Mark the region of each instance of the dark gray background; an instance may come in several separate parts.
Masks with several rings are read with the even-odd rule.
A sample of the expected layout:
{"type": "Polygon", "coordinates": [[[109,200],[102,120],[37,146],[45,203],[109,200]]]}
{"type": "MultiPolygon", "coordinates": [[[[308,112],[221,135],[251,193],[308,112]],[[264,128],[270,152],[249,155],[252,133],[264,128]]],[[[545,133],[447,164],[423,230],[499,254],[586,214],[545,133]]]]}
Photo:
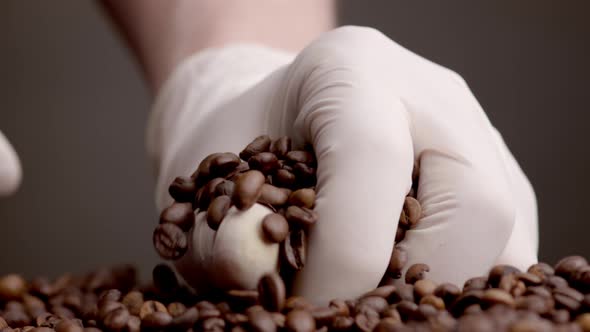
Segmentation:
{"type": "MultiPolygon", "coordinates": [[[[143,268],[144,277],[157,259],[151,247],[151,232],[156,219],[152,196],[153,182],[144,149],[144,130],[151,99],[128,52],[91,1],[69,0],[56,1],[2,0],[0,4],[0,127],[16,147],[24,166],[24,183],[15,196],[0,202],[0,274],[15,271],[30,276],[37,274],[55,275],[66,270],[85,271],[102,264],[132,262],[143,268]]],[[[408,48],[458,72],[464,77],[522,165],[536,189],[540,213],[541,237],[541,258],[553,263],[558,257],[571,253],[590,254],[589,225],[586,220],[588,201],[590,158],[586,146],[590,130],[587,102],[590,72],[590,24],[587,18],[590,8],[588,1],[401,1],[392,1],[356,1],[341,1],[342,23],[374,26],[408,48]]]]}

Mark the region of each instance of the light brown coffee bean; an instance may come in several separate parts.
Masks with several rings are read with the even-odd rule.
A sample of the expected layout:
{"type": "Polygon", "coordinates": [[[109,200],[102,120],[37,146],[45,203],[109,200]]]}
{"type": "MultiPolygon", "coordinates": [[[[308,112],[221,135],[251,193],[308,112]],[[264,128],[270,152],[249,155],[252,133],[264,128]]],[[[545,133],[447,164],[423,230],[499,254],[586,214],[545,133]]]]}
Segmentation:
{"type": "Polygon", "coordinates": [[[105,327],[112,331],[120,331],[126,326],[128,321],[130,317],[128,310],[123,306],[109,312],[105,317],[103,323],[105,327]]]}
{"type": "Polygon", "coordinates": [[[140,310],[139,316],[142,320],[148,315],[155,312],[163,312],[167,313],[167,308],[160,302],[152,300],[148,300],[150,301],[145,301],[140,310]]]}
{"type": "Polygon", "coordinates": [[[223,219],[227,213],[230,208],[231,204],[231,197],[224,195],[215,198],[208,207],[206,219],[209,227],[214,230],[218,230],[219,227],[223,219]]]}
{"type": "Polygon", "coordinates": [[[227,152],[225,153],[221,153],[213,158],[210,163],[210,175],[214,177],[224,177],[231,173],[241,162],[239,157],[233,153],[227,152]]]}
{"type": "Polygon", "coordinates": [[[350,314],[350,310],[348,306],[344,300],[340,299],[334,299],[330,301],[329,306],[331,308],[335,311],[336,315],[341,316],[347,316],[350,314]]]}
{"type": "Polygon", "coordinates": [[[292,192],[288,199],[289,204],[307,208],[312,209],[315,204],[316,194],[314,190],[310,188],[302,188],[292,192]]]}
{"type": "Polygon", "coordinates": [[[314,306],[306,299],[300,296],[291,296],[286,300],[285,305],[285,311],[288,311],[296,309],[308,310],[312,310],[314,306]]]}
{"type": "Polygon", "coordinates": [[[420,279],[422,280],[417,280],[414,284],[414,295],[416,300],[418,301],[424,296],[428,295],[433,294],[437,286],[432,280],[426,279],[420,279]]]}
{"type": "Polygon", "coordinates": [[[461,291],[456,285],[449,283],[443,283],[438,286],[435,290],[433,294],[437,296],[438,297],[442,298],[446,305],[446,306],[450,306],[461,293],[461,291]]]}
{"type": "Polygon", "coordinates": [[[160,224],[166,223],[170,223],[174,224],[180,228],[185,232],[188,232],[192,227],[194,223],[194,212],[192,207],[192,203],[180,203],[176,202],[171,205],[162,211],[160,215],[160,224]]]}
{"type": "Polygon", "coordinates": [[[247,161],[251,157],[262,152],[266,152],[270,150],[271,140],[268,135],[262,135],[255,138],[251,143],[247,145],[245,149],[240,152],[239,157],[247,161]]]}
{"type": "Polygon", "coordinates": [[[390,317],[386,317],[381,320],[380,321],[377,325],[374,330],[376,332],[394,332],[402,329],[403,325],[401,321],[399,321],[394,318],[390,317]]]}
{"type": "Polygon", "coordinates": [[[289,266],[295,270],[299,270],[303,268],[305,264],[306,258],[306,236],[304,230],[295,230],[289,234],[282,243],[281,250],[281,254],[282,258],[289,266]]]}
{"type": "Polygon", "coordinates": [[[301,207],[292,205],[288,207],[286,211],[285,216],[288,222],[298,226],[306,228],[311,226],[315,224],[319,218],[316,212],[310,209],[305,207],[301,207]]]}
{"type": "Polygon", "coordinates": [[[274,153],[278,158],[284,158],[291,149],[291,138],[286,136],[284,136],[277,139],[271,143],[270,151],[274,153]]]}
{"type": "Polygon", "coordinates": [[[425,278],[426,273],[430,270],[429,266],[425,264],[415,264],[411,266],[410,266],[406,272],[405,279],[406,283],[410,284],[414,284],[417,281],[425,278]]]}
{"type": "Polygon", "coordinates": [[[198,321],[199,317],[199,313],[197,307],[191,307],[178,316],[174,317],[171,323],[174,327],[181,329],[188,329],[192,327],[198,321]]]}
{"type": "Polygon", "coordinates": [[[511,307],[515,307],[515,302],[513,297],[507,292],[503,290],[495,288],[497,289],[489,289],[485,290],[481,299],[485,310],[485,308],[490,307],[494,305],[501,304],[511,307]]]}
{"type": "Polygon", "coordinates": [[[167,309],[168,313],[174,318],[179,316],[183,314],[187,309],[185,305],[179,302],[172,302],[168,304],[167,309]]]}
{"type": "Polygon", "coordinates": [[[406,197],[404,203],[403,207],[403,211],[408,221],[410,228],[414,227],[419,221],[421,217],[422,213],[422,209],[420,204],[415,198],[411,197],[406,197]]]}
{"type": "Polygon", "coordinates": [[[27,284],[24,278],[17,274],[9,274],[4,276],[0,277],[0,301],[4,301],[17,300],[21,298],[25,294],[27,290],[27,284]]]}
{"type": "Polygon", "coordinates": [[[263,276],[260,280],[258,284],[258,290],[260,302],[265,309],[269,311],[280,312],[283,308],[285,304],[286,294],[285,284],[280,276],[276,273],[271,273],[263,276]]]}
{"type": "Polygon", "coordinates": [[[289,226],[285,217],[280,214],[276,213],[272,213],[265,216],[262,222],[262,227],[265,237],[269,240],[273,242],[278,243],[282,242],[288,236],[289,232],[289,226]]]}
{"type": "Polygon", "coordinates": [[[237,180],[235,184],[234,194],[232,197],[233,204],[240,210],[246,210],[255,204],[261,193],[263,185],[265,182],[265,178],[264,174],[256,170],[251,170],[242,174],[237,180]]]}
{"type": "Polygon", "coordinates": [[[273,332],[277,331],[277,326],[274,320],[272,315],[268,312],[264,310],[256,310],[248,312],[248,319],[251,330],[257,332],[273,332]]]}
{"type": "Polygon", "coordinates": [[[397,279],[401,278],[402,271],[408,260],[407,252],[403,249],[399,247],[395,246],[392,253],[387,271],[390,277],[397,279]]]}
{"type": "Polygon", "coordinates": [[[576,322],[581,328],[584,332],[589,331],[590,331],[590,313],[585,313],[576,317],[576,322]]]}
{"type": "Polygon", "coordinates": [[[488,288],[488,278],[484,277],[473,277],[467,280],[466,279],[463,289],[464,292],[472,290],[483,290],[487,288],[488,288]]]}
{"type": "Polygon", "coordinates": [[[446,306],[445,307],[445,303],[442,298],[438,297],[433,294],[429,294],[422,296],[419,303],[422,304],[429,304],[436,308],[438,310],[444,310],[446,306]]]}
{"type": "Polygon", "coordinates": [[[128,293],[124,296],[122,300],[122,304],[126,306],[130,313],[131,314],[135,316],[139,316],[140,310],[144,302],[143,293],[140,292],[135,290],[128,293]]]}
{"type": "Polygon", "coordinates": [[[296,309],[289,312],[286,317],[285,326],[286,330],[292,332],[315,332],[316,326],[315,321],[313,317],[310,312],[305,310],[296,309]]]}
{"type": "Polygon", "coordinates": [[[259,199],[258,197],[258,202],[263,203],[269,204],[275,206],[279,206],[284,205],[287,201],[291,192],[288,188],[280,188],[266,183],[263,184],[261,193],[259,199]]]}
{"type": "Polygon", "coordinates": [[[250,169],[259,171],[266,175],[270,175],[274,173],[279,168],[279,164],[277,156],[273,153],[269,152],[263,152],[253,156],[248,159],[248,164],[250,169]]]}

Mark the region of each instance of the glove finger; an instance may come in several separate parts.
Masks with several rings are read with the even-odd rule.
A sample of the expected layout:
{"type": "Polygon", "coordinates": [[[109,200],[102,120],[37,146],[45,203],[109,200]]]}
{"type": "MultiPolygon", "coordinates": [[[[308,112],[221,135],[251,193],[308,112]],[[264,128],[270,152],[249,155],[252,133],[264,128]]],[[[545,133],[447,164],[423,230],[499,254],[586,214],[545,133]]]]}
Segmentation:
{"type": "Polygon", "coordinates": [[[512,190],[513,190],[516,208],[515,226],[507,244],[497,261],[496,264],[506,264],[515,266],[522,270],[526,270],[531,265],[537,262],[538,242],[538,226],[537,207],[536,200],[533,188],[526,176],[505,143],[498,131],[494,129],[493,132],[496,143],[506,165],[512,190]]]}
{"type": "Polygon", "coordinates": [[[21,166],[17,155],[15,151],[1,131],[0,132],[0,197],[13,194],[17,189],[21,181],[22,175],[21,166]]]}

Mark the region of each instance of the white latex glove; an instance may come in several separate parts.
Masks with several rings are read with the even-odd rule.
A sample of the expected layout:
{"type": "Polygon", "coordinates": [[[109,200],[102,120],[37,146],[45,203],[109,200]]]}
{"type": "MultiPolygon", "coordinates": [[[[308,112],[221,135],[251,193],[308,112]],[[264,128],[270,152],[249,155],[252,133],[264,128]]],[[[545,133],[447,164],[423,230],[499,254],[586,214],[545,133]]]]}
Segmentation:
{"type": "MultiPolygon", "coordinates": [[[[324,34],[295,57],[262,47],[246,45],[207,50],[188,59],[175,70],[158,97],[148,132],[149,151],[158,168],[157,207],[161,210],[172,202],[166,190],[175,176],[191,174],[201,160],[210,153],[227,151],[237,153],[259,134],[269,134],[273,139],[283,135],[292,136],[294,145],[312,142],[318,162],[316,211],[320,219],[310,231],[307,264],[296,278],[293,292],[321,304],[333,298],[353,298],[377,286],[387,267],[404,198],[409,191],[414,158],[422,157],[418,198],[423,206],[423,217],[418,227],[408,232],[402,244],[409,252],[409,263],[427,263],[431,266],[430,279],[461,284],[469,277],[485,274],[494,263],[510,263],[522,268],[536,261],[537,243],[537,225],[535,199],[531,186],[462,79],[455,73],[415,55],[373,29],[356,27],[343,27],[324,34]]],[[[210,286],[254,288],[260,275],[277,268],[278,245],[265,243],[262,236],[261,219],[271,211],[258,204],[243,213],[232,209],[217,232],[209,229],[202,214],[197,215],[188,254],[176,264],[188,283],[201,290],[210,286]]]]}
{"type": "Polygon", "coordinates": [[[0,132],[0,197],[8,196],[16,191],[21,181],[22,173],[18,157],[15,151],[1,131],[0,132]]]}

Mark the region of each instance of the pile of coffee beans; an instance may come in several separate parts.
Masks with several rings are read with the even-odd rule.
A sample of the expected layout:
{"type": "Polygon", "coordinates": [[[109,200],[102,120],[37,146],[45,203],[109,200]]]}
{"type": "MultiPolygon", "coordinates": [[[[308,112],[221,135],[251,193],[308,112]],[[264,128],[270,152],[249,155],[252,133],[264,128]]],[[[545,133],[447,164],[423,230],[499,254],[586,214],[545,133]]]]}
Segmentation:
{"type": "Polygon", "coordinates": [[[438,284],[428,279],[427,266],[411,266],[405,276],[405,283],[381,286],[355,299],[335,299],[325,306],[315,306],[302,297],[289,296],[282,278],[277,274],[266,275],[260,280],[257,290],[232,290],[222,293],[209,294],[206,299],[195,295],[177,282],[173,269],[160,263],[153,271],[153,284],[143,287],[136,285],[135,269],[125,266],[99,270],[82,276],[66,274],[53,280],[38,278],[28,281],[15,274],[0,276],[0,332],[30,331],[34,332],[167,331],[270,331],[298,331],[304,332],[327,331],[506,331],[516,332],[537,331],[590,331],[590,265],[582,256],[571,256],[560,260],[554,267],[544,263],[533,264],[527,271],[520,271],[515,267],[504,265],[494,266],[487,275],[470,278],[462,287],[447,283],[438,284]]]}
{"type": "Polygon", "coordinates": [[[154,231],[153,238],[154,246],[161,257],[168,260],[176,260],[184,255],[188,247],[187,233],[194,224],[196,210],[206,212],[207,225],[215,231],[219,228],[230,207],[234,206],[239,210],[247,210],[256,203],[262,204],[274,211],[262,220],[262,229],[268,241],[281,244],[281,272],[284,276],[291,275],[304,266],[307,231],[317,222],[318,216],[313,210],[316,196],[315,187],[317,162],[312,148],[308,145],[298,149],[292,149],[291,139],[287,136],[272,140],[267,134],[256,138],[237,155],[231,152],[213,153],[201,161],[196,170],[190,177],[179,176],[170,185],[169,192],[175,202],[161,212],[159,224],[154,231]]]}

